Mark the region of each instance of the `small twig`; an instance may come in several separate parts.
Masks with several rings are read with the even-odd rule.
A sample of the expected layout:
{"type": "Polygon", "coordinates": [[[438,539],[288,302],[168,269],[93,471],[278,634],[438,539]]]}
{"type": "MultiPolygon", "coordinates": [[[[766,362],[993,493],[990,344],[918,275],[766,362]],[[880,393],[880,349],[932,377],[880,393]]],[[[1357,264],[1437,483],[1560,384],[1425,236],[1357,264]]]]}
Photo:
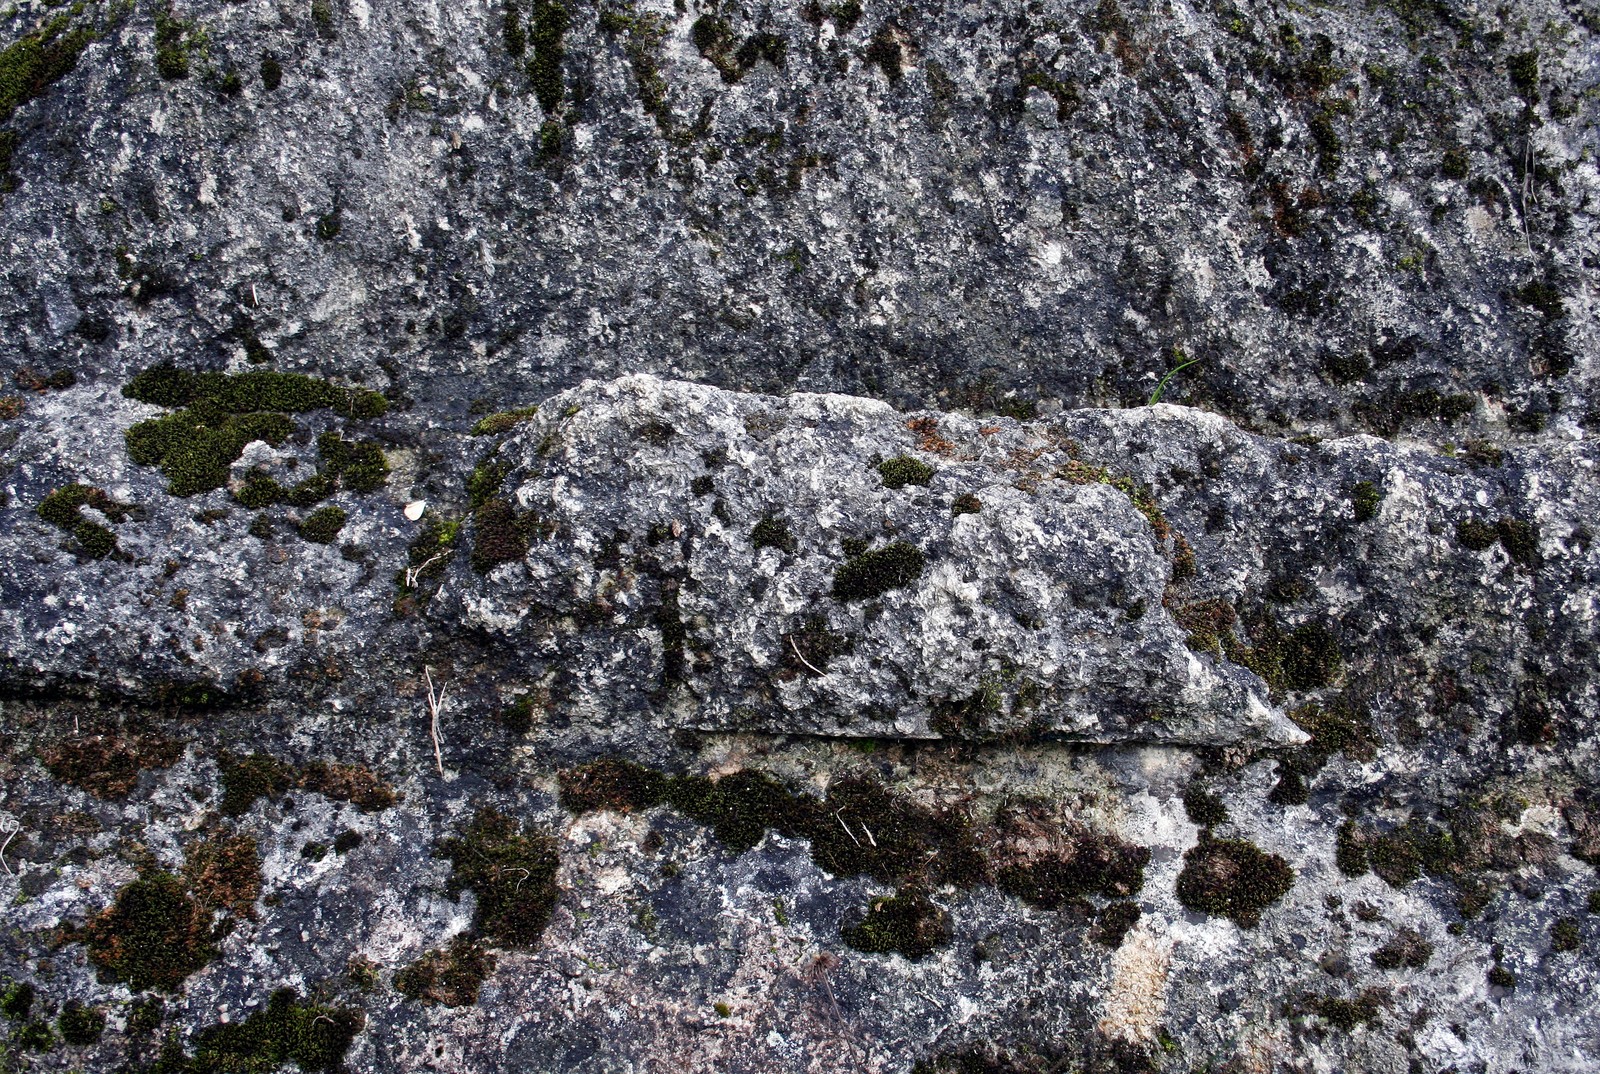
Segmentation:
{"type": "Polygon", "coordinates": [[[864,821],[861,822],[865,834],[866,834],[870,844],[875,848],[878,845],[870,830],[864,821]]]}
{"type": "Polygon", "coordinates": [[[3,843],[0,843],[0,866],[3,866],[8,876],[15,876],[15,874],[4,860],[4,853],[9,844],[21,830],[20,826],[8,833],[3,843]]]}
{"type": "Polygon", "coordinates": [[[825,672],[817,668],[808,661],[801,652],[792,635],[788,639],[791,646],[796,656],[804,666],[820,677],[825,675],[825,672]]]}
{"type": "Polygon", "coordinates": [[[407,588],[415,588],[416,582],[422,573],[435,562],[448,554],[448,550],[443,550],[430,557],[421,564],[415,567],[408,567],[405,574],[405,584],[407,588]]]}
{"type": "Polygon", "coordinates": [[[443,777],[445,773],[443,768],[441,742],[439,732],[439,717],[445,701],[445,690],[442,686],[436,692],[432,682],[430,670],[426,666],[424,670],[431,718],[430,727],[438,774],[443,777]]]}
{"type": "Polygon", "coordinates": [[[835,813],[836,818],[857,847],[861,847],[860,841],[856,838],[851,830],[839,814],[842,813],[842,808],[835,813]]]}

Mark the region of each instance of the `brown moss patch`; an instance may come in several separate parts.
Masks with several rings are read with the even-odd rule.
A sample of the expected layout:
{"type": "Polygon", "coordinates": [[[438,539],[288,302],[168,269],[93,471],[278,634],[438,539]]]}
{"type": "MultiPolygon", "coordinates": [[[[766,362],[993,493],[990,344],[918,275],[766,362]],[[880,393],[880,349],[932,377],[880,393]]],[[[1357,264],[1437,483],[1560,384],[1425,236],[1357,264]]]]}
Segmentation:
{"type": "Polygon", "coordinates": [[[40,759],[54,778],[78,787],[102,799],[124,798],[136,786],[139,774],[147,769],[168,767],[177,761],[183,751],[183,745],[154,733],[113,733],[67,738],[42,751],[40,759]]]}
{"type": "Polygon", "coordinates": [[[477,1002],[482,983],[494,972],[496,959],[469,935],[457,936],[444,950],[430,950],[395,975],[395,988],[405,996],[429,1005],[438,1004],[452,1008],[472,1005],[477,1002]]]}

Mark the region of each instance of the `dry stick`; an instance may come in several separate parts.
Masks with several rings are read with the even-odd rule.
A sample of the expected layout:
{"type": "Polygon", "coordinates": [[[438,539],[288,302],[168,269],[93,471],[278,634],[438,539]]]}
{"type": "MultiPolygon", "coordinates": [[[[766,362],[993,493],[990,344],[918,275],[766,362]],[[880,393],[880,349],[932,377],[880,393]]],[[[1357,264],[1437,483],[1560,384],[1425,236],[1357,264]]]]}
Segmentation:
{"type": "Polygon", "coordinates": [[[875,849],[878,845],[873,835],[864,820],[861,822],[863,829],[870,843],[875,849]]]}
{"type": "Polygon", "coordinates": [[[3,866],[7,875],[15,876],[15,874],[4,860],[4,852],[14,838],[21,830],[20,826],[10,831],[5,840],[4,843],[0,843],[0,866],[3,866]]]}
{"type": "Polygon", "coordinates": [[[445,691],[442,687],[436,693],[432,682],[430,669],[424,667],[425,679],[428,691],[431,721],[430,730],[435,754],[437,771],[440,777],[444,776],[439,728],[439,715],[445,700],[445,691]]]}
{"type": "Polygon", "coordinates": [[[803,655],[791,635],[788,640],[796,656],[804,666],[820,677],[825,675],[826,673],[812,665],[803,655]]]}
{"type": "Polygon", "coordinates": [[[857,847],[861,847],[860,841],[856,838],[851,830],[839,814],[842,813],[842,808],[835,813],[836,818],[857,847]]]}
{"type": "Polygon", "coordinates": [[[424,571],[435,562],[446,555],[446,551],[439,551],[418,566],[407,568],[405,584],[407,588],[415,588],[416,582],[420,575],[424,571]]]}

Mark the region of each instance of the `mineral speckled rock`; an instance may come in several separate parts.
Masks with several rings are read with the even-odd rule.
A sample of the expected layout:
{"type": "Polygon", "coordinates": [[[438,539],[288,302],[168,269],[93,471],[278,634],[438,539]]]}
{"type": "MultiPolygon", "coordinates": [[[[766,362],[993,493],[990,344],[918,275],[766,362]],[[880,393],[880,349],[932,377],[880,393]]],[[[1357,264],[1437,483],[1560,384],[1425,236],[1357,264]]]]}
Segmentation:
{"type": "Polygon", "coordinates": [[[1116,1074],[1589,1074],[1600,1055],[1600,824],[1595,271],[1600,20],[1579,0],[1317,3],[1013,0],[977,5],[530,0],[434,6],[334,0],[84,3],[0,10],[0,1067],[94,1072],[292,1067],[357,1071],[1116,1074]]]}
{"type": "Polygon", "coordinates": [[[597,708],[648,711],[653,697],[671,721],[703,729],[915,737],[1059,736],[1094,741],[1285,741],[1297,734],[1266,705],[1267,686],[1239,666],[1197,657],[1162,601],[1172,575],[1168,545],[1126,493],[1085,473],[1072,445],[1045,427],[899,414],[884,404],[842,396],[793,395],[782,400],[640,377],[576,389],[545,402],[485,464],[507,467],[502,488],[534,530],[525,555],[478,578],[459,560],[455,580],[465,626],[487,630],[540,662],[529,674],[560,666],[597,708]],[[885,591],[861,597],[848,588],[852,572],[885,574],[885,591]],[[883,472],[911,455],[926,461],[905,486],[883,472]],[[902,577],[890,559],[898,551],[912,560],[902,577]],[[952,511],[964,497],[977,497],[978,510],[952,511]]]}

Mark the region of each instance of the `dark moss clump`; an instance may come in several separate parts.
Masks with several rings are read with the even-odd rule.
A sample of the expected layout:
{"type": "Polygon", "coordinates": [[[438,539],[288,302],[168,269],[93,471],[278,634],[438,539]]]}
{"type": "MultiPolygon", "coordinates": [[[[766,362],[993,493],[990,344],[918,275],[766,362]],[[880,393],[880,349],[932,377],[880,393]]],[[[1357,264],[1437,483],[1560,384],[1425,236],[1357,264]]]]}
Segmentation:
{"type": "Polygon", "coordinates": [[[1041,90],[1055,101],[1058,122],[1064,122],[1071,118],[1080,105],[1080,95],[1076,84],[1069,80],[1057,79],[1042,71],[1030,70],[1023,75],[1018,88],[1018,96],[1025,99],[1028,92],[1034,89],[1041,90]]]}
{"type": "Polygon", "coordinates": [[[379,812],[394,805],[401,797],[381,777],[365,766],[318,761],[298,769],[263,753],[239,757],[224,753],[219,760],[223,793],[219,807],[224,816],[236,817],[244,815],[261,797],[276,798],[293,787],[314,792],[335,800],[350,802],[366,813],[379,812]]]}
{"type": "Polygon", "coordinates": [[[117,502],[100,489],[79,483],[73,483],[54,490],[43,499],[36,510],[40,518],[74,538],[82,554],[90,558],[103,558],[117,549],[117,538],[110,529],[85,517],[81,510],[88,506],[115,523],[122,523],[132,510],[132,505],[117,502]]]}
{"type": "Polygon", "coordinates": [[[846,601],[869,599],[911,584],[922,574],[926,559],[920,549],[906,541],[897,541],[883,548],[860,553],[836,568],[832,593],[837,600],[846,601]]]}
{"type": "Polygon", "coordinates": [[[394,980],[396,990],[407,997],[428,1005],[437,1004],[453,1008],[475,1004],[483,982],[494,972],[496,959],[470,936],[463,935],[455,938],[446,949],[429,951],[397,973],[394,980]]]}
{"type": "Polygon", "coordinates": [[[1022,845],[1034,845],[1042,835],[1052,848],[1044,854],[1031,854],[1012,862],[1000,864],[995,869],[995,884],[1003,891],[1044,910],[1089,906],[1088,895],[1124,899],[1141,891],[1150,854],[1148,848],[1126,843],[1114,836],[1095,833],[1071,823],[1057,825],[1036,809],[1026,805],[1003,810],[996,822],[1001,838],[1022,845]]]}
{"type": "Polygon", "coordinates": [[[987,878],[987,867],[966,820],[956,813],[922,807],[868,780],[848,778],[835,782],[825,800],[795,793],[761,772],[739,772],[715,780],[698,776],[668,776],[623,760],[604,760],[560,773],[563,805],[576,813],[599,809],[633,811],[667,804],[710,828],[735,853],[753,848],[770,828],[788,837],[810,840],[813,859],[827,871],[844,876],[867,874],[885,883],[898,884],[916,878],[968,887],[987,878]]]}
{"type": "Polygon", "coordinates": [[[283,73],[280,61],[270,53],[264,53],[260,62],[259,71],[263,87],[268,92],[275,91],[281,85],[283,73]]]}
{"type": "Polygon", "coordinates": [[[474,530],[470,561],[474,570],[484,575],[500,564],[519,561],[524,557],[533,538],[538,535],[548,535],[552,528],[532,512],[519,515],[507,500],[495,496],[473,512],[474,530]]]}
{"type": "Polygon", "coordinates": [[[527,72],[537,100],[546,113],[554,113],[561,104],[564,93],[562,66],[564,59],[564,35],[570,25],[571,17],[566,7],[555,0],[535,0],[532,19],[532,35],[533,55],[527,63],[527,72]]]}
{"type": "Polygon", "coordinates": [[[1342,670],[1342,658],[1335,634],[1321,623],[1308,623],[1285,633],[1271,617],[1262,617],[1253,628],[1253,647],[1242,646],[1229,634],[1220,639],[1228,658],[1248,667],[1276,691],[1306,691],[1328,686],[1334,683],[1342,670]]]}
{"type": "Polygon", "coordinates": [[[1218,839],[1203,834],[1201,842],[1185,854],[1184,866],[1177,882],[1177,896],[1184,906],[1194,911],[1230,918],[1243,927],[1253,927],[1259,923],[1261,911],[1288,893],[1294,883],[1294,871],[1283,857],[1262,851],[1246,840],[1218,839]]]}
{"type": "Polygon", "coordinates": [[[1361,761],[1371,761],[1376,755],[1377,737],[1370,724],[1370,715],[1364,706],[1340,698],[1326,704],[1310,703],[1292,711],[1289,717],[1312,736],[1309,743],[1283,753],[1279,760],[1279,781],[1270,794],[1270,800],[1279,804],[1304,804],[1310,797],[1309,780],[1316,775],[1333,755],[1341,753],[1361,761]]]}
{"type": "Polygon", "coordinates": [[[217,1024],[201,1030],[194,1036],[194,1056],[174,1067],[185,1074],[218,1071],[266,1074],[292,1063],[305,1072],[331,1072],[342,1069],[343,1058],[366,1021],[361,1011],[352,1008],[326,1007],[303,1001],[294,989],[281,989],[273,994],[266,1008],[253,1014],[241,1022],[217,1024]]]}
{"type": "Polygon", "coordinates": [[[771,547],[792,555],[796,549],[796,541],[790,530],[787,519],[781,516],[767,515],[752,529],[751,540],[755,549],[771,547]]]}
{"type": "Polygon", "coordinates": [[[1457,523],[1456,532],[1457,542],[1472,551],[1484,551],[1495,543],[1497,535],[1494,527],[1475,519],[1465,519],[1457,523]]]}
{"type": "Polygon", "coordinates": [[[1510,81],[1520,96],[1530,102],[1536,101],[1538,97],[1539,67],[1537,50],[1532,50],[1513,54],[1506,59],[1506,68],[1510,81]]]}
{"type": "Polygon", "coordinates": [[[1508,517],[1502,517],[1493,525],[1471,518],[1457,522],[1456,539],[1463,546],[1473,551],[1484,551],[1498,541],[1512,560],[1524,566],[1533,567],[1539,563],[1539,532],[1536,524],[1508,517]]]}
{"type": "Polygon", "coordinates": [[[317,761],[301,769],[295,781],[296,786],[325,796],[334,800],[350,802],[364,813],[375,813],[390,808],[400,800],[400,795],[386,782],[366,766],[317,761]]]}
{"type": "Polygon", "coordinates": [[[878,467],[884,487],[891,490],[897,490],[911,484],[927,486],[936,472],[934,468],[912,457],[903,455],[883,461],[878,467]]]}
{"type": "Polygon", "coordinates": [[[846,944],[858,950],[870,953],[898,953],[915,961],[950,942],[951,930],[948,914],[918,889],[909,887],[891,897],[873,899],[866,915],[859,923],[842,928],[842,936],[846,944]]]}
{"type": "Polygon", "coordinates": [[[665,788],[669,777],[655,770],[623,760],[607,759],[562,771],[559,776],[562,805],[569,811],[576,814],[605,810],[624,813],[647,809],[665,802],[665,788]]]}
{"type": "Polygon", "coordinates": [[[1380,988],[1367,988],[1354,998],[1323,996],[1307,996],[1307,1009],[1339,1030],[1349,1032],[1361,1025],[1376,1025],[1381,1019],[1382,1012],[1389,999],[1388,991],[1380,988]]]}
{"type": "Polygon", "coordinates": [[[511,431],[517,426],[535,417],[538,411],[537,404],[526,407],[490,414],[478,420],[471,429],[471,436],[500,436],[511,431]]]}
{"type": "Polygon", "coordinates": [[[1572,917],[1565,917],[1555,922],[1551,928],[1551,951],[1559,953],[1575,951],[1582,947],[1581,927],[1577,919],[1572,917]]]}
{"type": "Polygon", "coordinates": [[[98,1008],[86,1007],[74,1000],[66,1004],[57,1019],[57,1028],[64,1042],[74,1046],[86,1046],[94,1044],[100,1039],[106,1024],[106,1016],[98,1008]]]}
{"type": "Polygon", "coordinates": [[[477,899],[474,933],[495,945],[528,947],[538,943],[560,894],[554,880],[558,863],[555,840],[545,832],[520,827],[515,820],[491,808],[480,811],[460,837],[442,840],[437,853],[452,860],[454,870],[447,889],[454,895],[471,888],[477,899]]]}
{"type": "Polygon", "coordinates": [[[1539,558],[1539,533],[1536,525],[1525,521],[1511,518],[1501,518],[1496,525],[1497,536],[1502,546],[1513,561],[1526,566],[1536,566],[1539,558]]]}
{"type": "Polygon", "coordinates": [[[301,522],[298,531],[302,539],[313,543],[328,544],[334,541],[349,517],[344,509],[334,506],[327,506],[312,512],[301,522]]]}
{"type": "Polygon", "coordinates": [[[9,1019],[21,1021],[29,1017],[36,997],[36,991],[33,985],[27,982],[9,982],[0,993],[0,1013],[9,1019]]]}
{"type": "Polygon", "coordinates": [[[1372,481],[1361,481],[1352,486],[1351,497],[1355,522],[1365,522],[1375,518],[1384,495],[1372,481]]]}
{"type": "Polygon", "coordinates": [[[167,767],[174,763],[182,753],[182,745],[157,734],[146,733],[131,735],[105,734],[67,739],[41,752],[41,760],[54,778],[79,787],[100,798],[115,799],[127,795],[137,783],[139,773],[145,769],[167,767]]]}
{"type": "Polygon", "coordinates": [[[973,493],[964,493],[953,499],[951,507],[952,517],[964,514],[973,514],[980,513],[982,509],[982,501],[973,493]]]}
{"type": "Polygon", "coordinates": [[[903,77],[903,50],[897,35],[888,23],[884,23],[873,35],[864,53],[863,57],[866,63],[878,67],[892,85],[897,85],[903,77]]]}
{"type": "Polygon", "coordinates": [[[218,956],[211,922],[212,910],[201,903],[179,877],[156,870],[143,875],[120,890],[113,905],[88,922],[81,935],[88,948],[88,956],[104,980],[125,982],[135,991],[154,989],[176,993],[185,979],[218,956]]]}
{"type": "Polygon", "coordinates": [[[231,817],[243,816],[262,797],[273,798],[283,793],[293,784],[293,773],[289,767],[266,754],[254,754],[239,758],[225,753],[219,760],[223,793],[219,807],[223,815],[231,817]]]}
{"type": "Polygon", "coordinates": [[[1194,651],[1223,655],[1223,637],[1231,637],[1238,617],[1233,605],[1223,597],[1197,600],[1170,608],[1174,621],[1186,631],[1185,644],[1194,651]]]}
{"type": "Polygon", "coordinates": [[[1096,942],[1113,949],[1120,947],[1126,935],[1142,917],[1142,910],[1137,903],[1130,901],[1117,901],[1102,907],[1096,916],[1095,924],[1089,936],[1096,942]]]}
{"type": "Polygon", "coordinates": [[[1373,953],[1372,962],[1379,968],[1389,970],[1404,968],[1421,969],[1425,967],[1433,955],[1434,947],[1414,928],[1402,927],[1386,943],[1373,953]]]}
{"type": "Polygon", "coordinates": [[[1189,820],[1203,828],[1207,828],[1227,822],[1229,815],[1227,809],[1221,798],[1207,790],[1201,782],[1195,781],[1187,785],[1182,794],[1182,800],[1189,820]]]}
{"type": "Polygon", "coordinates": [[[323,470],[329,478],[337,481],[340,486],[359,493],[369,493],[379,490],[387,481],[389,470],[386,458],[378,444],[368,441],[347,441],[335,433],[328,432],[318,437],[318,450],[323,462],[323,470]]]}

